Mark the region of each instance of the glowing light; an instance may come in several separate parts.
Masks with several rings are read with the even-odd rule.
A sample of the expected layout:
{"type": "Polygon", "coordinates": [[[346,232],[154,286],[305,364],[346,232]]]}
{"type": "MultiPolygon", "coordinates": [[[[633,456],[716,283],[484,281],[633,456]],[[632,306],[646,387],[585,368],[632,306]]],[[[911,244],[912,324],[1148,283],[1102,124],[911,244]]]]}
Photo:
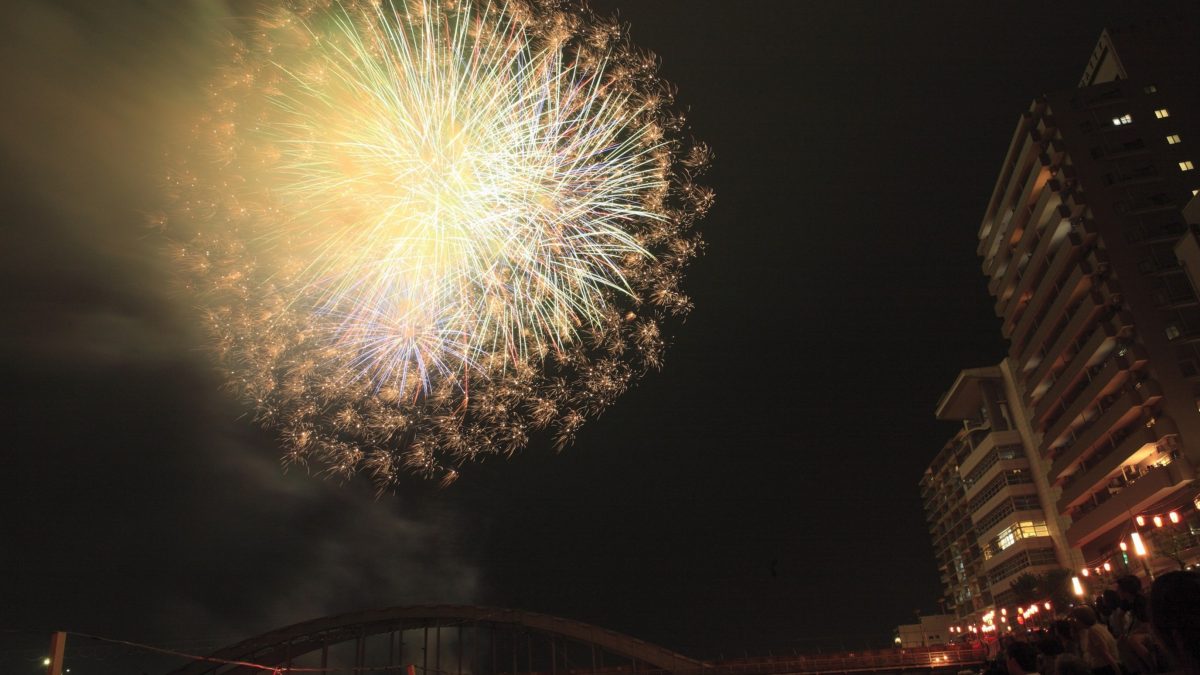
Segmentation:
{"type": "Polygon", "coordinates": [[[1140,556],[1144,556],[1148,553],[1138,532],[1131,533],[1131,537],[1136,555],[1140,556]]]}
{"type": "Polygon", "coordinates": [[[1083,577],[1088,577],[1090,573],[1089,569],[1085,567],[1081,569],[1081,573],[1083,577]]]}
{"type": "Polygon", "coordinates": [[[1161,516],[1155,515],[1153,518],[1153,522],[1156,527],[1162,527],[1164,522],[1161,516]]]}
{"type": "Polygon", "coordinates": [[[1072,576],[1072,585],[1073,591],[1075,595],[1080,597],[1084,596],[1084,590],[1080,580],[1078,576],[1072,576]]]}
{"type": "Polygon", "coordinates": [[[1180,517],[1177,511],[1171,511],[1168,515],[1169,519],[1172,523],[1177,524],[1180,522],[1180,517]]]}
{"type": "Polygon", "coordinates": [[[1128,547],[1125,541],[1122,540],[1119,544],[1120,550],[1123,551],[1127,551],[1128,547]]]}
{"type": "Polygon", "coordinates": [[[1045,602],[1043,606],[1045,610],[1050,610],[1052,606],[1050,602],[1045,602]]]}
{"type": "Polygon", "coordinates": [[[1107,572],[1111,571],[1111,565],[1108,561],[1103,564],[1103,569],[1107,572]]]}
{"type": "Polygon", "coordinates": [[[42,665],[44,666],[48,666],[51,664],[51,660],[49,657],[45,657],[42,661],[42,665]]]}
{"type": "Polygon", "coordinates": [[[701,243],[689,228],[712,202],[712,193],[692,181],[707,162],[707,148],[680,142],[681,117],[669,109],[669,88],[657,77],[654,59],[628,46],[617,27],[581,10],[558,10],[545,3],[402,0],[372,2],[311,0],[262,16],[229,46],[230,61],[210,90],[209,107],[168,183],[177,209],[166,219],[180,266],[206,313],[216,352],[232,386],[257,408],[260,421],[281,431],[289,462],[317,462],[336,475],[367,469],[383,486],[394,482],[403,469],[452,481],[460,464],[482,455],[508,455],[527,444],[530,432],[549,428],[559,448],[572,440],[585,419],[598,415],[644,373],[661,365],[664,325],[691,309],[678,283],[701,243]]]}
{"type": "Polygon", "coordinates": [[[1144,516],[1139,515],[1135,519],[1136,524],[1140,527],[1145,526],[1146,522],[1144,516]]]}

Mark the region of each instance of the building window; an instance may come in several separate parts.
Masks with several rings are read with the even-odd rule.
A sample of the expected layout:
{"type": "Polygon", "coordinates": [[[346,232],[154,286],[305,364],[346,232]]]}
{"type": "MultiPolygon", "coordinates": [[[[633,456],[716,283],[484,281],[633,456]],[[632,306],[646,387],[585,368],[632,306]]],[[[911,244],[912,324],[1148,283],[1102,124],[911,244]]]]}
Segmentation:
{"type": "Polygon", "coordinates": [[[1132,123],[1132,118],[1131,114],[1126,114],[1119,117],[1112,118],[1112,125],[1117,126],[1127,125],[1132,123]]]}
{"type": "Polygon", "coordinates": [[[1165,108],[1161,108],[1163,109],[1158,109],[1154,111],[1155,117],[1158,119],[1166,118],[1170,116],[1169,110],[1165,108]]]}
{"type": "Polygon", "coordinates": [[[1179,162],[1179,167],[1181,171],[1188,171],[1193,170],[1194,166],[1192,160],[1187,160],[1179,162]]]}
{"type": "Polygon", "coordinates": [[[1173,134],[1166,137],[1168,144],[1172,145],[1180,143],[1182,138],[1177,134],[1173,134]]]}

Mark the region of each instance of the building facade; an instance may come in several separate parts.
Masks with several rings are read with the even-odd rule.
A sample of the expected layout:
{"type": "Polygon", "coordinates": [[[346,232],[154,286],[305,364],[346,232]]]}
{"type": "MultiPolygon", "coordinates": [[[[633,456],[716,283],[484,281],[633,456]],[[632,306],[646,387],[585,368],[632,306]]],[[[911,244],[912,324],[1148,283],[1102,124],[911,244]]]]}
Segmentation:
{"type": "Polygon", "coordinates": [[[1020,574],[1041,574],[1049,570],[1076,565],[1081,559],[1064,545],[1061,522],[1052,508],[1053,501],[1039,463],[1030,427],[1021,407],[1009,404],[1019,396],[1007,361],[998,366],[963,370],[936,406],[937,418],[962,424],[960,430],[946,445],[926,472],[922,487],[948,609],[953,609],[957,617],[971,622],[993,606],[1015,605],[1012,583],[1020,574]]]}
{"type": "Polygon", "coordinates": [[[1044,483],[1045,509],[1063,529],[1065,549],[1081,548],[1083,567],[1114,558],[1138,514],[1182,510],[1193,515],[1200,442],[1200,302],[1176,251],[1189,233],[1181,210],[1200,188],[1200,54],[1193,46],[1198,34],[1194,22],[1163,20],[1103,33],[1078,88],[1043,95],[1020,117],[979,232],[979,253],[1010,350],[1005,367],[1011,375],[1012,407],[1028,424],[1029,462],[1044,483]]]}
{"type": "Polygon", "coordinates": [[[957,469],[971,452],[970,433],[965,425],[938,453],[924,473],[919,485],[944,596],[940,602],[944,612],[952,614],[961,619],[974,615],[990,604],[992,599],[988,591],[982,566],[982,555],[970,515],[964,482],[957,469]]]}

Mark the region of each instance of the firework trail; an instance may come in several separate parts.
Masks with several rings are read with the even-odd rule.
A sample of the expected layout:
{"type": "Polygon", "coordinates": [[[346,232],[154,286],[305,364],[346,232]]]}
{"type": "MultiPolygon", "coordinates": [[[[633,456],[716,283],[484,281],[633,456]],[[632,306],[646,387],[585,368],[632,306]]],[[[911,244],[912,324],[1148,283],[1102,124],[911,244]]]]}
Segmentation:
{"type": "Polygon", "coordinates": [[[599,20],[583,6],[553,1],[312,0],[270,9],[232,29],[225,63],[208,91],[206,108],[168,180],[174,209],[166,221],[183,277],[206,313],[216,353],[231,386],[254,406],[261,422],[282,432],[288,462],[315,463],[335,475],[366,470],[384,487],[405,471],[452,481],[462,464],[481,455],[510,454],[527,444],[530,432],[548,428],[560,447],[570,442],[582,423],[608,407],[635,379],[661,363],[663,322],[691,309],[679,286],[684,268],[701,244],[690,228],[712,202],[711,191],[692,182],[708,161],[707,148],[682,140],[683,118],[671,110],[671,88],[657,77],[655,58],[630,46],[617,25],[599,20]]]}

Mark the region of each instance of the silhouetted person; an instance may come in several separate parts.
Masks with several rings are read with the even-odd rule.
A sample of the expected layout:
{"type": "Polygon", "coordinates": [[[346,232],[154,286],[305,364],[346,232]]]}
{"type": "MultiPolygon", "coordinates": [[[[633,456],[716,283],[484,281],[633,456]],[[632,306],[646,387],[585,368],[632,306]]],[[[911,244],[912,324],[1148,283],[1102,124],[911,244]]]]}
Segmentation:
{"type": "Polygon", "coordinates": [[[1150,596],[1150,619],[1154,631],[1178,664],[1181,672],[1191,675],[1200,675],[1200,574],[1192,571],[1176,571],[1162,575],[1152,584],[1150,596]]]}
{"type": "Polygon", "coordinates": [[[1135,603],[1146,602],[1143,592],[1141,578],[1130,574],[1119,577],[1115,582],[1119,608],[1110,620],[1109,627],[1113,634],[1118,640],[1127,633],[1132,623],[1130,611],[1135,603]]]}
{"type": "Polygon", "coordinates": [[[1147,675],[1163,672],[1166,664],[1160,648],[1149,623],[1148,610],[1148,600],[1143,596],[1137,595],[1124,611],[1127,616],[1126,629],[1123,635],[1118,638],[1118,650],[1122,667],[1126,675],[1147,675]]]}
{"type": "Polygon", "coordinates": [[[1065,645],[1061,637],[1052,630],[1040,638],[1036,644],[1039,654],[1038,672],[1042,675],[1054,675],[1056,671],[1056,659],[1065,652],[1065,645]]]}
{"type": "Polygon", "coordinates": [[[1038,667],[1037,663],[1038,655],[1037,649],[1029,643],[1017,641],[1009,645],[1007,651],[1006,667],[1009,675],[1029,675],[1038,673],[1038,667]]]}
{"type": "Polygon", "coordinates": [[[1073,608],[1069,615],[1075,626],[1081,656],[1093,675],[1120,675],[1117,643],[1108,628],[1098,622],[1095,611],[1087,605],[1073,608]]]}

